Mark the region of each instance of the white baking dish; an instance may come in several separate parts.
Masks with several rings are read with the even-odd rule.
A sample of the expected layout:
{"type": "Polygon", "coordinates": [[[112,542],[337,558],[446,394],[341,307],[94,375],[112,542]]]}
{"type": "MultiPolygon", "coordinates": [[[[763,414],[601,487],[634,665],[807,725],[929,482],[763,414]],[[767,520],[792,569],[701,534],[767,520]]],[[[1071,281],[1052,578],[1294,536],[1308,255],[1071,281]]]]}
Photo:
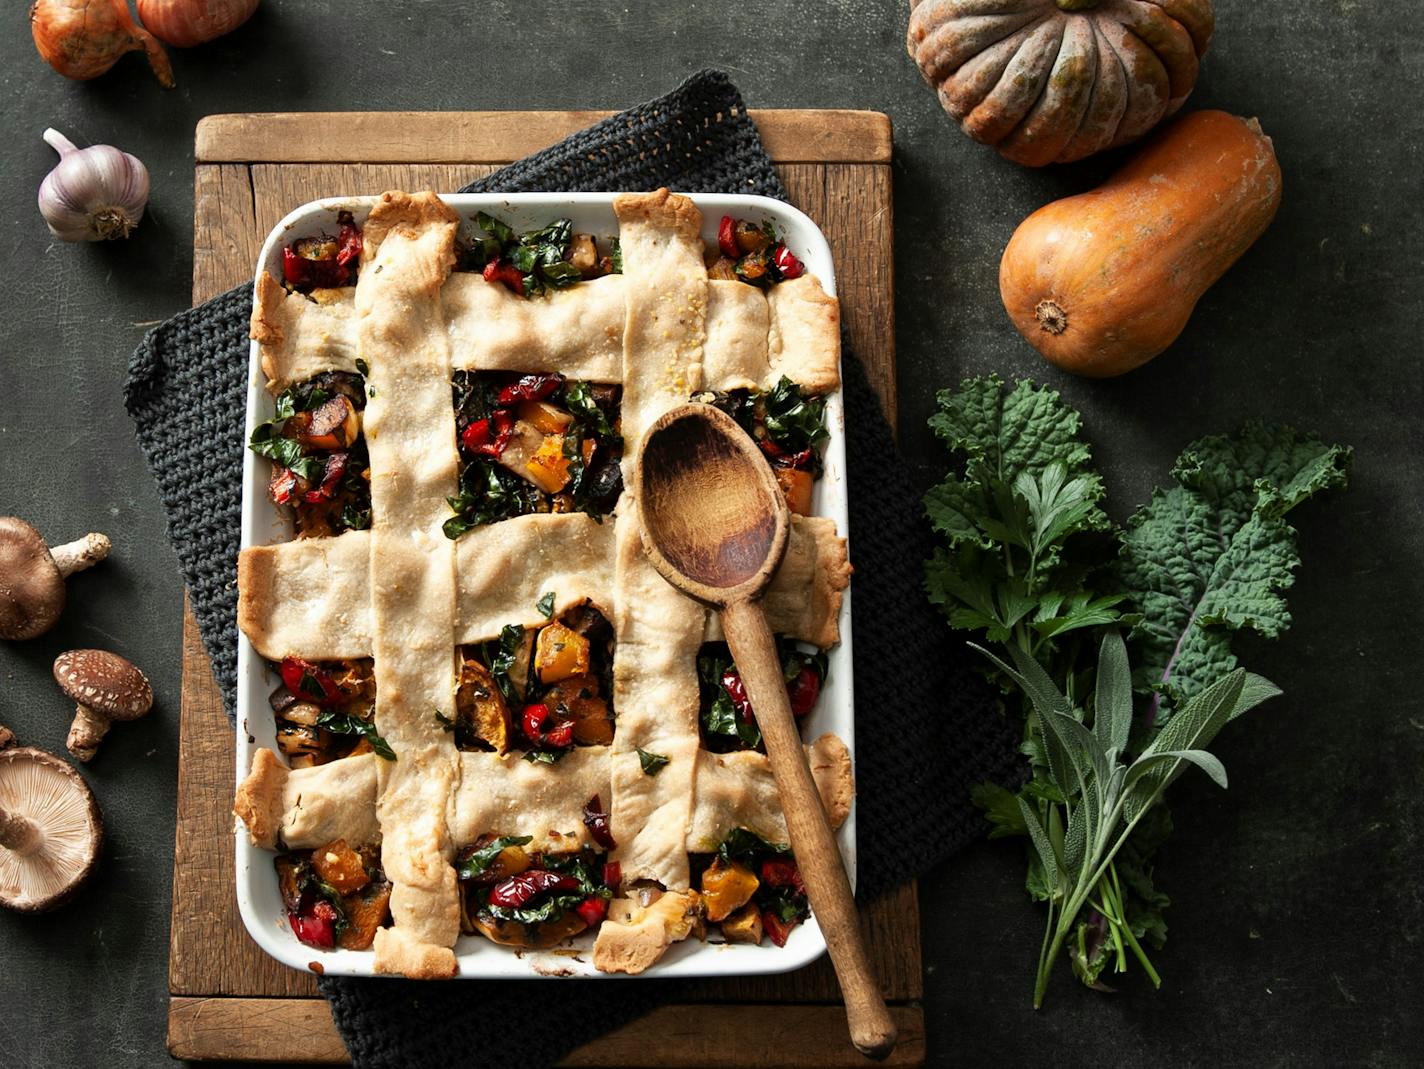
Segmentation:
{"type": "MultiPolygon", "coordinates": [[[[372,952],[324,951],[301,944],[291,932],[279,896],[271,852],[250,845],[245,828],[236,828],[236,890],[241,915],[251,936],[263,950],[284,964],[303,970],[318,962],[325,975],[372,976],[372,952]]],[[[794,930],[786,947],[705,944],[693,939],[677,944],[644,977],[722,976],[784,972],[804,966],[824,953],[825,943],[814,917],[794,930]]],[[[482,210],[502,218],[518,231],[539,227],[559,217],[571,217],[575,230],[600,236],[617,234],[611,194],[454,194],[442,198],[467,220],[482,210]]],[[[816,225],[803,212],[759,195],[691,195],[704,216],[704,238],[715,245],[717,225],[724,214],[775,221],[786,243],[831,294],[836,292],[830,249],[816,225]]],[[[517,952],[477,936],[462,936],[456,948],[461,978],[565,976],[604,977],[590,962],[591,936],[554,950],[517,952]]],[[[239,782],[246,776],[254,750],[261,746],[275,750],[275,722],[266,698],[279,682],[247,640],[240,635],[238,654],[236,773],[239,782]]],[[[830,652],[828,683],[804,730],[807,738],[834,731],[854,752],[850,609],[848,590],[840,616],[841,644],[830,652]]],[[[294,210],[275,227],[263,245],[256,269],[281,276],[281,248],[295,238],[335,230],[337,210],[350,210],[361,223],[376,198],[348,197],[317,200],[294,210]]],[[[241,546],[281,543],[292,538],[291,527],[267,496],[270,462],[244,451],[241,546]]],[[[847,486],[842,402],[839,392],[829,399],[826,416],[831,438],[825,447],[825,477],[816,484],[814,512],[834,519],[839,532],[847,530],[847,486]]],[[[273,414],[273,398],[267,393],[255,342],[251,347],[245,435],[273,414]]],[[[855,809],[837,835],[853,882],[856,868],[855,809]]]]}

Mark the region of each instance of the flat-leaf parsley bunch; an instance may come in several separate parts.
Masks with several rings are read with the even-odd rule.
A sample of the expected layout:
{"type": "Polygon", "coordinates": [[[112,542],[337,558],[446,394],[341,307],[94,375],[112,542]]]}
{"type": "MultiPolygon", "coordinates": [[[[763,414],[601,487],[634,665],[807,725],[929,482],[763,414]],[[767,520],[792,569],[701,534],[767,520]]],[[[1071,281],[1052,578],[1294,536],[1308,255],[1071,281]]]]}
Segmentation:
{"type": "Polygon", "coordinates": [[[980,635],[986,670],[1022,708],[1029,776],[1019,790],[983,783],[972,794],[992,824],[991,837],[1026,836],[1030,845],[1026,884],[1031,896],[1049,907],[1033,1000],[1040,1005],[1055,961],[1065,951],[1083,983],[1105,990],[1100,976],[1109,965],[1121,973],[1134,957],[1155,985],[1161,982],[1143,944],[1164,945],[1167,898],[1152,883],[1152,855],[1172,829],[1162,792],[1193,766],[1225,788],[1226,770],[1207,748],[1225,725],[1279,692],[1271,682],[1239,668],[1230,641],[1243,628],[1274,639],[1291,623],[1284,597],[1299,561],[1287,513],[1321,490],[1344,485],[1352,453],[1287,429],[1250,425],[1238,435],[1203,438],[1186,448],[1173,467],[1172,479],[1117,532],[1101,507],[1105,487],[1080,436],[1081,419],[1055,392],[1024,380],[1009,388],[993,377],[969,380],[938,397],[940,409],[929,423],[953,454],[952,471],[925,499],[927,514],[944,542],[926,566],[926,590],[953,627],[980,635]]]}

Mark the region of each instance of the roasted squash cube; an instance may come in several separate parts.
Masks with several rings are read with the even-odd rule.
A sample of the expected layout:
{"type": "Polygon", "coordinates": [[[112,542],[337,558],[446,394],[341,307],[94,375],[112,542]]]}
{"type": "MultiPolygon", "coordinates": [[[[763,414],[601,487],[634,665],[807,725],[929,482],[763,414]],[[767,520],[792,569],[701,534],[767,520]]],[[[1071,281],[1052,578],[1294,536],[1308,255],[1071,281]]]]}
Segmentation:
{"type": "Polygon", "coordinates": [[[573,736],[577,742],[587,745],[609,745],[613,738],[613,721],[607,702],[599,694],[598,680],[590,675],[574,675],[556,684],[544,696],[543,701],[551,710],[556,718],[573,720],[573,736]]]}
{"type": "MultiPolygon", "coordinates": [[[[551,494],[561,491],[570,481],[569,459],[564,453],[565,440],[563,434],[549,434],[544,437],[542,444],[528,460],[526,464],[527,477],[539,488],[551,494]]],[[[585,465],[591,460],[594,444],[593,439],[582,441],[580,448],[585,465]]]]}
{"type": "Polygon", "coordinates": [[[590,666],[590,644],[587,639],[561,624],[555,621],[541,629],[536,639],[535,666],[540,681],[545,684],[556,683],[575,675],[587,674],[590,666]]]}
{"type": "Polygon", "coordinates": [[[748,903],[759,886],[759,881],[752,870],[738,862],[725,863],[719,856],[703,874],[701,884],[706,916],[711,921],[720,922],[748,903]]]}
{"type": "Polygon", "coordinates": [[[376,931],[388,916],[392,885],[385,881],[368,882],[360,891],[342,898],[342,905],[346,916],[347,926],[338,938],[337,944],[341,949],[356,950],[367,950],[372,946],[376,931]]]}
{"type": "Polygon", "coordinates": [[[763,934],[763,926],[759,910],[753,904],[747,904],[726,918],[721,923],[721,929],[726,942],[733,943],[760,944],[763,934]]]}
{"type": "Polygon", "coordinates": [[[512,727],[512,721],[505,701],[488,668],[474,658],[465,658],[462,663],[460,680],[456,695],[457,718],[469,727],[470,731],[500,754],[508,752],[512,727]]]}
{"type": "Polygon", "coordinates": [[[572,413],[546,401],[538,400],[526,400],[519,403],[515,410],[517,418],[527,422],[545,435],[560,435],[573,421],[572,413]]]}
{"type": "Polygon", "coordinates": [[[359,890],[370,881],[360,857],[348,844],[345,839],[336,839],[314,850],[312,854],[312,866],[318,878],[328,884],[342,896],[350,895],[359,890]]]}
{"type": "Polygon", "coordinates": [[[811,515],[814,478],[811,472],[792,468],[776,468],[774,473],[790,512],[796,515],[807,516],[811,515]]]}

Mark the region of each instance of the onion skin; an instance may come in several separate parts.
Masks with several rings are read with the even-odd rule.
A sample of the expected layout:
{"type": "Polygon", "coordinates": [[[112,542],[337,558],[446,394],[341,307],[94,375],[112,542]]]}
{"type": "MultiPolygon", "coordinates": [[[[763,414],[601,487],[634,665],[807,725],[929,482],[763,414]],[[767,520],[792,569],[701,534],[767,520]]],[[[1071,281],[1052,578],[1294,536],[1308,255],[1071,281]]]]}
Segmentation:
{"type": "Polygon", "coordinates": [[[1050,363],[1075,374],[1099,378],[1123,374],[1155,358],[1178,338],[1203,294],[1247,251],[1269,226],[1281,202],[1282,176],[1271,142],[1258,123],[1218,111],[1199,111],[1181,118],[1157,134],[1120,170],[1094,191],[1052,202],[1021,223],[1006,248],[1000,267],[1000,296],[1015,327],[1050,363]]]}
{"type": "Polygon", "coordinates": [[[143,50],[159,83],[165,88],[173,88],[175,82],[168,57],[156,37],[134,24],[125,0],[36,0],[30,10],[32,36],[41,57],[60,74],[75,80],[90,80],[108,71],[121,56],[129,52],[143,50]]]}
{"type": "Polygon", "coordinates": [[[136,0],[138,14],[145,27],[160,40],[175,47],[190,47],[207,42],[230,32],[246,22],[258,7],[258,0],[136,0]]]}

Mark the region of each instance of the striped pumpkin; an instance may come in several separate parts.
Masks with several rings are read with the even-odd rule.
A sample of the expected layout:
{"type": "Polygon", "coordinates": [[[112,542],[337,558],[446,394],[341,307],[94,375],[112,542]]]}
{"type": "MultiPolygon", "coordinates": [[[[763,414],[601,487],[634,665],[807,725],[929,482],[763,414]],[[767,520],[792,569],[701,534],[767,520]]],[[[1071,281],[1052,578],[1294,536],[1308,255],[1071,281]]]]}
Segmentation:
{"type": "Polygon", "coordinates": [[[1177,110],[1191,92],[1215,26],[1211,0],[913,0],[907,47],[928,83],[936,89],[944,108],[972,139],[996,146],[1005,157],[1030,167],[1076,160],[1139,138],[1177,110]]]}

